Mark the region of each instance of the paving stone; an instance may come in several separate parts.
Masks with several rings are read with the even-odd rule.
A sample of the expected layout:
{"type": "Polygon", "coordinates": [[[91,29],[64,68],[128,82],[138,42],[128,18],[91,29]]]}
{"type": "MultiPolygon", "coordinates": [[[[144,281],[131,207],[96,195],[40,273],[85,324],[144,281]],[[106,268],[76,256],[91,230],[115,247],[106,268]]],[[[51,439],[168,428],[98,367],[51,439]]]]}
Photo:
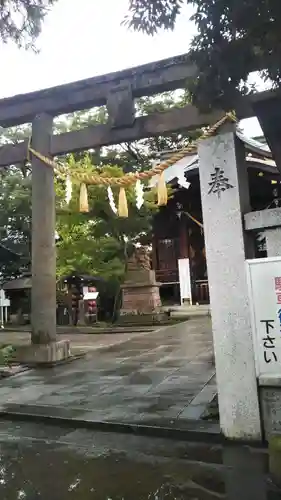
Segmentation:
{"type": "MultiPolygon", "coordinates": [[[[204,390],[214,373],[214,367],[209,363],[212,356],[212,344],[210,327],[204,318],[173,326],[161,328],[148,334],[140,333],[132,338],[125,338],[123,342],[98,350],[92,350],[88,357],[48,370],[33,370],[13,378],[3,380],[0,386],[0,400],[2,406],[16,409],[17,405],[20,413],[33,412],[37,415],[47,412],[48,416],[63,416],[69,418],[80,418],[83,414],[86,420],[124,422],[151,422],[155,425],[159,426],[176,421],[182,426],[190,419],[199,418],[215,389],[214,379],[209,388],[204,390]]],[[[114,344],[114,334],[110,341],[114,344]]],[[[84,334],[82,342],[86,342],[84,334]]]]}

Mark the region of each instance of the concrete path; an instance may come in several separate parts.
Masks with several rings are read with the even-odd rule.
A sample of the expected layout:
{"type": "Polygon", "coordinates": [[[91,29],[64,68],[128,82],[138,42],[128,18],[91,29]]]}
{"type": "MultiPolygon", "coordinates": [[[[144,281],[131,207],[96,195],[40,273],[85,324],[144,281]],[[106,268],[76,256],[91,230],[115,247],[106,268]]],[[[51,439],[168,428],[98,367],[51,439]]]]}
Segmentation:
{"type": "MultiPolygon", "coordinates": [[[[157,329],[152,332],[135,334],[129,338],[110,335],[110,346],[102,338],[98,341],[96,336],[91,336],[94,349],[82,359],[50,369],[38,369],[4,380],[0,386],[0,402],[2,412],[39,415],[95,422],[114,422],[169,427],[173,426],[184,429],[188,422],[198,419],[215,393],[214,370],[212,363],[212,344],[210,320],[205,317],[177,325],[157,329]]],[[[77,348],[80,341],[75,338],[77,348]]],[[[81,338],[83,345],[87,341],[81,338]]]]}

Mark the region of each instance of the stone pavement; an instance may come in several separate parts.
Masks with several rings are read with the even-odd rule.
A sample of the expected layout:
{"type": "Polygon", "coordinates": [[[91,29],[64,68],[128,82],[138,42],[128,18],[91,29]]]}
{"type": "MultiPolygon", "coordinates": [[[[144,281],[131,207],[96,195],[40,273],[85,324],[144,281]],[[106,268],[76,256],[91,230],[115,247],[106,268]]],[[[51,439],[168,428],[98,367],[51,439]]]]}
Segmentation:
{"type": "MultiPolygon", "coordinates": [[[[41,416],[56,418],[73,419],[77,421],[126,423],[149,426],[185,428],[190,421],[198,420],[215,393],[214,368],[212,364],[212,343],[210,322],[209,318],[200,318],[176,325],[156,329],[152,332],[136,334],[130,338],[117,339],[114,345],[105,346],[104,341],[100,340],[102,347],[91,350],[85,358],[49,369],[35,369],[5,380],[0,384],[0,410],[5,413],[41,416]]],[[[111,344],[115,341],[111,334],[111,344]]]]}

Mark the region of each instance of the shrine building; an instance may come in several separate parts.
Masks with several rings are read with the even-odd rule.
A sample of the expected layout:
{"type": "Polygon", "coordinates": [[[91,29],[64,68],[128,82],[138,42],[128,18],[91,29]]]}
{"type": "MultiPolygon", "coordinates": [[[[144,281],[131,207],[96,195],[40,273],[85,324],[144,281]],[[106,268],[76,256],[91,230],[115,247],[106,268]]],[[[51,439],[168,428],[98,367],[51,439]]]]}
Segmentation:
{"type": "MultiPolygon", "coordinates": [[[[165,180],[174,189],[173,196],[169,200],[167,206],[161,208],[155,217],[153,223],[152,266],[156,273],[156,280],[161,283],[161,297],[163,301],[174,302],[179,302],[179,284],[178,259],[189,258],[192,289],[192,302],[201,304],[209,303],[209,291],[204,238],[204,230],[202,214],[199,178],[199,160],[197,154],[190,154],[174,164],[165,171],[165,180]]],[[[259,210],[281,206],[281,177],[267,145],[259,140],[247,138],[241,131],[237,130],[237,136],[244,144],[246,152],[246,166],[248,170],[251,206],[252,210],[259,210]]],[[[218,169],[218,176],[210,185],[210,189],[219,196],[228,181],[218,169]]],[[[256,257],[266,257],[265,239],[262,234],[258,234],[256,240],[256,257]]],[[[157,161],[161,162],[171,155],[173,151],[165,151],[157,161]]],[[[152,179],[151,185],[156,184],[156,179],[152,179]]]]}

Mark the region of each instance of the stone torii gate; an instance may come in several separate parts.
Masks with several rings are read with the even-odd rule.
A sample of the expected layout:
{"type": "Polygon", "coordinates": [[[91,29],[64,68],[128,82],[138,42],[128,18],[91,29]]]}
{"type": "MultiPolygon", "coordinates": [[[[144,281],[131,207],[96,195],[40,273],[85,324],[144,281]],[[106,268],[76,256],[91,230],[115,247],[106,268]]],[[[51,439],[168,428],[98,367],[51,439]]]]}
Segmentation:
{"type": "MultiPolygon", "coordinates": [[[[228,437],[255,439],[260,436],[260,420],[246,285],[244,266],[246,246],[241,214],[248,209],[247,177],[240,144],[238,144],[232,127],[224,130],[217,137],[206,140],[199,147],[201,186],[214,338],[222,432],[228,437]],[[216,180],[224,186],[223,190],[210,189],[211,182],[215,180],[217,175],[221,177],[216,180]]],[[[190,63],[189,54],[172,58],[126,70],[72,83],[0,100],[0,126],[7,127],[32,122],[32,147],[43,155],[51,157],[92,148],[198,128],[213,123],[224,114],[219,110],[204,116],[192,105],[138,118],[135,117],[134,99],[140,97],[186,87],[188,79],[195,75],[197,69],[190,63]],[[53,119],[57,115],[106,104],[109,117],[107,123],[57,135],[52,135],[53,119]]],[[[57,342],[56,329],[56,273],[54,172],[38,159],[33,156],[32,161],[32,344],[20,353],[25,360],[42,362],[59,360],[69,356],[69,342],[57,342]]],[[[28,145],[26,141],[15,145],[6,145],[0,148],[0,167],[18,163],[27,160],[28,145]]],[[[251,98],[243,98],[236,110],[239,118],[254,116],[251,98]]]]}

